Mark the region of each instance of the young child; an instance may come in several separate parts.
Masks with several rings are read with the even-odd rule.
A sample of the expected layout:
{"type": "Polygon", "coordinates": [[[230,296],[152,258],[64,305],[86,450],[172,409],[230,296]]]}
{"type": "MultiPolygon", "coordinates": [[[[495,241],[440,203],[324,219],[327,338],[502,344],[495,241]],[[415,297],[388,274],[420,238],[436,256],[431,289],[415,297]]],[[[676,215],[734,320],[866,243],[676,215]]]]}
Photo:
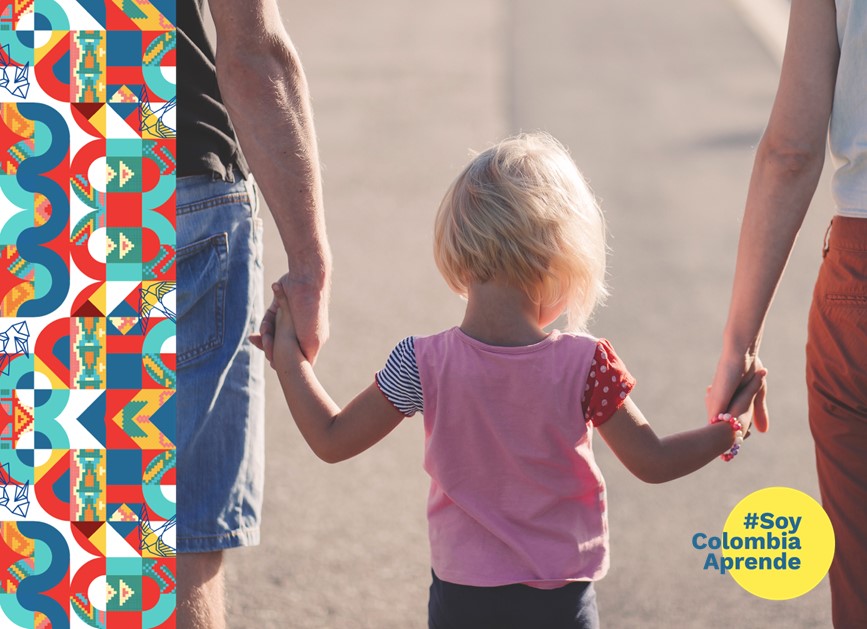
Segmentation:
{"type": "Polygon", "coordinates": [[[605,295],[605,226],[597,203],[564,147],[547,134],[525,134],[504,141],[476,156],[455,179],[441,205],[435,223],[435,260],[448,285],[468,301],[462,324],[430,337],[410,337],[398,343],[372,384],[341,410],[328,396],[299,348],[285,296],[277,283],[273,286],[278,307],[272,360],[296,425],[314,452],[326,462],[339,462],[368,449],[416,411],[425,414],[425,468],[431,478],[428,513],[433,582],[430,589],[429,627],[439,629],[599,627],[592,582],[605,576],[609,564],[605,487],[590,446],[594,427],[628,469],[645,482],[664,482],[693,472],[720,455],[733,456],[749,425],[752,399],[766,373],[760,371],[732,404],[746,413],[739,420],[727,415],[702,428],[659,439],[628,395],[635,382],[608,342],[581,332],[596,303],[605,295]],[[543,330],[565,311],[572,333],[543,330]]]}

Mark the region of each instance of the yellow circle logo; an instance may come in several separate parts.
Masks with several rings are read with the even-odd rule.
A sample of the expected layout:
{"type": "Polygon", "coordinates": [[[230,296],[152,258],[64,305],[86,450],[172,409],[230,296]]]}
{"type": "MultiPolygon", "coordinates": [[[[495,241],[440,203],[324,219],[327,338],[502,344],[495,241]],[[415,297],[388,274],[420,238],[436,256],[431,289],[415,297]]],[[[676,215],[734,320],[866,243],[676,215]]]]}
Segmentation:
{"type": "Polygon", "coordinates": [[[827,573],[834,554],[835,543],[834,532],[829,518],[819,503],[803,492],[788,487],[770,487],[753,492],[738,503],[727,517],[720,542],[721,562],[739,585],[752,594],[769,600],[787,600],[803,595],[815,587],[827,573]]]}

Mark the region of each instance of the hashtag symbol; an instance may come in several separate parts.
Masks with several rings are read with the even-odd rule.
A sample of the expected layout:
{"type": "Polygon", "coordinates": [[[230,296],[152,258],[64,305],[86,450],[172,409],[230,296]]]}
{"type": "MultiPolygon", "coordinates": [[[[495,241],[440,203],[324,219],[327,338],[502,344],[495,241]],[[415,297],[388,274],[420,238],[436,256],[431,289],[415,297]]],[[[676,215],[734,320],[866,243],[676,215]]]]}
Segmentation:
{"type": "Polygon", "coordinates": [[[746,514],[744,521],[744,525],[745,529],[753,529],[757,526],[758,520],[758,516],[755,512],[746,514]]]}

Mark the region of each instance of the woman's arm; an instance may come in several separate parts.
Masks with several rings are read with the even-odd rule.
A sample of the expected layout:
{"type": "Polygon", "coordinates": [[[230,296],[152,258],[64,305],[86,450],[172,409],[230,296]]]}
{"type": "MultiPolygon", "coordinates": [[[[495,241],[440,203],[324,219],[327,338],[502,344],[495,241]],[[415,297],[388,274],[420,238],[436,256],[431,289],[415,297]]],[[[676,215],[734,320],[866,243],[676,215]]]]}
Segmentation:
{"type": "MultiPolygon", "coordinates": [[[[758,146],[748,193],[738,249],[736,268],[728,319],[725,329],[722,353],[707,401],[709,417],[725,411],[737,389],[761,366],[756,363],[764,321],[793,245],[817,185],[823,166],[828,125],[832,107],[839,53],[834,0],[793,0],[786,49],[779,86],[767,128],[758,146]]],[[[768,429],[763,389],[757,401],[755,424],[760,432],[768,429]]]]}
{"type": "Polygon", "coordinates": [[[273,287],[278,308],[277,313],[273,357],[273,363],[291,413],[302,435],[315,454],[325,462],[334,463],[350,458],[372,446],[394,429],[405,416],[382,395],[376,384],[372,384],[342,409],[333,401],[319,382],[310,363],[299,346],[285,293],[278,283],[273,287]]]}
{"type": "MultiPolygon", "coordinates": [[[[728,450],[734,444],[734,434],[729,422],[718,422],[693,430],[659,438],[629,396],[623,405],[605,422],[597,428],[600,434],[618,458],[634,475],[644,482],[653,483],[666,482],[694,472],[728,450]]],[[[738,417],[742,425],[744,434],[749,430],[752,413],[752,400],[763,384],[766,371],[760,370],[753,375],[732,401],[732,413],[738,417]]]]}

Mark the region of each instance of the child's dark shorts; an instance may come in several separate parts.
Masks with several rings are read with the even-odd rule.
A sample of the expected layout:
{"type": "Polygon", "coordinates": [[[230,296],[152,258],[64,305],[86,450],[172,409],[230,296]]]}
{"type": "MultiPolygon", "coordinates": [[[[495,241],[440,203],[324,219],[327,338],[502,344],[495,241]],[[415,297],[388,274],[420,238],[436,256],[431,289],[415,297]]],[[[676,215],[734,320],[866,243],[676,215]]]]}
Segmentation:
{"type": "Polygon", "coordinates": [[[432,570],[429,603],[429,629],[600,629],[595,592],[592,582],[574,582],[557,589],[545,590],[519,584],[494,587],[478,587],[454,584],[440,580],[432,570]]]}

